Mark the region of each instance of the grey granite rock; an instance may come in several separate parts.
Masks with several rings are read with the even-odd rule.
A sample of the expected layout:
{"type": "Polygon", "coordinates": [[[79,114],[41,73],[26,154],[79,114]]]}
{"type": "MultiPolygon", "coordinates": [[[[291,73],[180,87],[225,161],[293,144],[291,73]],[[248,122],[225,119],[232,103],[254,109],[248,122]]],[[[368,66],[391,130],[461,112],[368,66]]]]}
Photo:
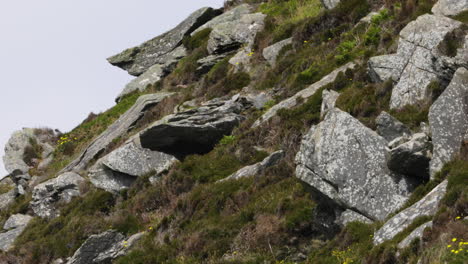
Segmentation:
{"type": "Polygon", "coordinates": [[[429,110],[429,122],[431,129],[434,148],[433,153],[433,158],[430,164],[430,171],[432,176],[443,167],[444,164],[450,161],[453,157],[459,153],[461,145],[467,134],[468,128],[468,70],[464,68],[459,68],[455,74],[450,84],[441,95],[434,103],[429,110]]]}
{"type": "Polygon", "coordinates": [[[154,85],[173,70],[177,63],[180,59],[186,56],[187,52],[185,48],[181,46],[182,47],[178,47],[166,55],[167,59],[163,63],[159,63],[152,66],[146,71],[138,77],[134,79],[129,83],[126,86],[116,99],[116,102],[120,102],[121,98],[133,92],[138,91],[142,92],[150,85],[154,85]]]}
{"type": "Polygon", "coordinates": [[[450,16],[455,16],[463,12],[468,11],[468,0],[440,0],[432,7],[432,12],[437,15],[450,16]]]}
{"type": "Polygon", "coordinates": [[[200,75],[202,75],[209,72],[212,67],[216,65],[216,63],[217,63],[225,58],[228,54],[224,53],[225,54],[214,55],[210,55],[201,59],[197,61],[198,67],[196,70],[196,73],[200,75]]]}
{"type": "Polygon", "coordinates": [[[32,218],[32,217],[25,215],[21,215],[17,214],[10,217],[5,224],[4,229],[9,231],[3,232],[5,233],[0,233],[0,250],[5,252],[11,249],[16,239],[24,230],[32,218]]]}
{"type": "Polygon", "coordinates": [[[61,172],[72,171],[78,172],[85,169],[93,159],[94,159],[115,139],[119,137],[131,129],[135,122],[139,120],[149,108],[156,105],[164,99],[173,95],[173,93],[169,93],[161,92],[162,93],[149,94],[140,96],[134,105],[95,139],[90,143],[80,155],[62,170],[61,172]]]}
{"type": "Polygon", "coordinates": [[[423,181],[429,179],[429,163],[432,157],[432,144],[429,140],[429,137],[424,133],[416,133],[408,141],[395,147],[390,150],[390,157],[387,164],[392,171],[405,175],[414,177],[423,181]]]}
{"type": "Polygon", "coordinates": [[[321,110],[320,114],[321,118],[323,118],[329,110],[335,108],[335,104],[340,94],[337,92],[333,90],[323,90],[322,95],[322,99],[321,110]]]}
{"type": "Polygon", "coordinates": [[[2,210],[13,204],[17,195],[17,191],[16,188],[13,188],[13,189],[5,193],[0,195],[0,210],[2,210]]]}
{"type": "Polygon", "coordinates": [[[67,203],[71,202],[72,198],[80,195],[79,185],[86,180],[79,175],[73,172],[67,172],[57,177],[37,185],[33,190],[30,205],[35,214],[43,218],[53,218],[59,216],[59,211],[55,207],[57,203],[67,203]]]}
{"type": "Polygon", "coordinates": [[[192,32],[191,34],[192,36],[198,32],[204,29],[208,28],[212,29],[218,25],[221,24],[228,22],[232,22],[240,20],[243,15],[251,13],[254,9],[253,7],[248,4],[241,4],[232,9],[227,11],[220,15],[212,19],[192,32]]]}
{"type": "Polygon", "coordinates": [[[343,226],[345,226],[349,223],[354,222],[359,222],[367,224],[369,224],[373,223],[373,221],[365,216],[362,215],[354,211],[347,209],[345,211],[341,213],[336,221],[339,224],[343,226]]]}
{"type": "Polygon", "coordinates": [[[445,194],[448,182],[449,181],[445,180],[436,187],[428,194],[418,202],[389,219],[374,235],[374,244],[377,245],[389,240],[393,239],[396,235],[404,230],[409,226],[410,226],[415,219],[421,216],[432,216],[437,212],[438,204],[445,194]]]}
{"type": "Polygon", "coordinates": [[[319,192],[346,209],[350,209],[372,220],[382,220],[402,205],[408,198],[411,188],[410,183],[404,178],[389,171],[386,167],[386,140],[348,114],[335,108],[329,111],[321,123],[312,127],[302,140],[301,146],[296,158],[296,176],[319,192]]]}
{"type": "Polygon", "coordinates": [[[229,180],[238,179],[246,177],[251,177],[259,174],[269,167],[276,165],[280,160],[284,158],[285,154],[285,152],[281,150],[273,153],[260,162],[249,166],[247,166],[241,169],[229,176],[219,181],[224,181],[229,180]]]}
{"type": "MultiPolygon", "coordinates": [[[[298,99],[301,98],[306,99],[310,97],[316,93],[319,89],[328,84],[334,82],[337,76],[340,72],[344,72],[349,69],[353,69],[356,65],[351,62],[340,67],[321,79],[321,80],[311,85],[305,89],[297,93],[293,96],[279,103],[272,107],[255,122],[252,127],[254,128],[259,126],[273,117],[281,109],[290,109],[298,105],[298,99]]],[[[306,101],[305,99],[301,101],[306,101]]]]}
{"type": "Polygon", "coordinates": [[[411,130],[406,126],[395,118],[383,110],[376,119],[377,133],[384,138],[389,142],[399,137],[407,136],[411,136],[411,130]]]}
{"type": "Polygon", "coordinates": [[[245,95],[246,99],[250,102],[252,103],[253,107],[257,108],[255,109],[260,109],[264,108],[266,104],[272,100],[273,100],[271,94],[270,94],[267,92],[261,92],[259,93],[249,93],[245,95]]]}
{"type": "Polygon", "coordinates": [[[276,60],[281,50],[286,46],[292,44],[292,38],[287,38],[272,45],[265,48],[262,53],[264,58],[266,59],[271,66],[275,66],[276,62],[276,60]]]}
{"type": "Polygon", "coordinates": [[[193,13],[186,19],[173,29],[138,46],[124,51],[121,53],[107,59],[111,64],[119,67],[127,71],[132,75],[138,76],[144,73],[152,66],[156,64],[165,64],[168,60],[167,55],[181,44],[183,38],[208,21],[212,18],[219,14],[218,11],[206,7],[198,10],[193,13]]]}
{"type": "Polygon", "coordinates": [[[332,9],[336,7],[341,1],[342,0],[321,0],[322,3],[326,9],[332,9]]]}
{"type": "Polygon", "coordinates": [[[421,239],[426,228],[431,228],[434,222],[430,221],[426,223],[425,223],[417,228],[412,232],[396,246],[400,249],[403,249],[409,246],[413,240],[417,238],[421,239]]]}
{"type": "Polygon", "coordinates": [[[28,225],[28,224],[33,217],[28,215],[19,214],[15,214],[11,216],[10,216],[6,222],[5,223],[3,227],[4,230],[9,230],[17,228],[28,225]]]}

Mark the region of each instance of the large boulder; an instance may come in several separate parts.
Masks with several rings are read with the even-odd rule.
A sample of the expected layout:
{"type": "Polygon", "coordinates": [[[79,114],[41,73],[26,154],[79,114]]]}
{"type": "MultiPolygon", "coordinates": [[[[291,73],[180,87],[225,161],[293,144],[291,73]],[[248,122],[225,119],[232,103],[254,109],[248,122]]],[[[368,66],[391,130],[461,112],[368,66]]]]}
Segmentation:
{"type": "Polygon", "coordinates": [[[450,84],[441,95],[434,103],[429,110],[429,123],[431,128],[433,145],[434,145],[433,158],[430,163],[430,171],[432,176],[443,167],[444,164],[450,161],[453,157],[459,153],[463,140],[468,140],[468,70],[464,68],[460,68],[456,72],[450,84]]]}
{"type": "Polygon", "coordinates": [[[274,67],[276,63],[276,60],[280,52],[284,47],[293,43],[292,38],[287,38],[263,49],[262,56],[267,60],[270,65],[274,67]]]}
{"type": "Polygon", "coordinates": [[[296,157],[296,176],[320,193],[346,209],[350,209],[372,220],[383,220],[391,213],[399,208],[407,200],[412,186],[405,178],[391,172],[386,166],[387,153],[386,149],[387,141],[347,113],[336,108],[329,111],[321,123],[313,126],[303,138],[300,149],[296,157]]]}
{"type": "Polygon", "coordinates": [[[220,180],[221,181],[251,177],[257,175],[261,173],[266,169],[270,167],[275,165],[284,158],[285,154],[285,152],[281,150],[273,153],[260,162],[249,166],[247,166],[241,169],[229,176],[224,179],[220,180]]]}
{"type": "Polygon", "coordinates": [[[215,17],[195,30],[191,33],[192,36],[199,32],[200,31],[208,28],[212,29],[218,25],[223,23],[232,22],[240,20],[243,15],[251,13],[254,9],[251,5],[247,4],[241,4],[216,17],[215,17]]]}
{"type": "Polygon", "coordinates": [[[57,203],[67,203],[71,202],[72,198],[80,195],[80,189],[79,191],[80,184],[86,180],[74,172],[67,172],[57,177],[37,185],[33,190],[32,195],[32,200],[30,203],[31,207],[35,214],[43,218],[53,218],[59,216],[59,212],[56,208],[57,203]]]}
{"type": "Polygon", "coordinates": [[[79,156],[65,167],[61,172],[72,171],[78,172],[84,170],[89,164],[93,160],[114,140],[130,130],[133,125],[141,118],[148,109],[156,105],[166,98],[171,96],[174,94],[162,92],[161,93],[149,94],[140,96],[135,104],[116,121],[111,125],[85,148],[79,156]]]}
{"type": "Polygon", "coordinates": [[[67,262],[67,264],[99,264],[110,263],[118,257],[126,255],[138,240],[142,237],[143,233],[136,234],[128,238],[122,234],[114,230],[110,230],[100,234],[90,236],[74,254],[67,262]]]}
{"type": "Polygon", "coordinates": [[[244,97],[237,95],[228,100],[215,99],[205,103],[200,107],[167,116],[162,119],[155,122],[139,134],[141,147],[170,154],[175,156],[181,158],[188,154],[203,153],[210,151],[219,140],[225,135],[229,135],[238,124],[246,118],[240,113],[251,105],[244,97]]]}
{"type": "Polygon", "coordinates": [[[424,132],[415,134],[406,142],[393,147],[390,144],[390,157],[387,164],[389,168],[393,171],[404,175],[411,176],[422,181],[425,181],[429,179],[429,163],[432,157],[432,145],[428,137],[424,132]]]}
{"type": "Polygon", "coordinates": [[[399,109],[407,105],[412,105],[425,102],[429,98],[430,94],[428,86],[431,82],[440,79],[447,79],[449,72],[444,72],[437,69],[437,57],[441,56],[438,48],[445,40],[447,35],[462,27],[463,23],[444,17],[427,14],[419,17],[414,21],[408,24],[400,33],[400,37],[398,50],[396,54],[379,56],[371,58],[368,63],[370,76],[376,81],[384,81],[391,78],[397,83],[393,89],[391,99],[390,107],[393,109],[399,109]]]}
{"type": "Polygon", "coordinates": [[[3,229],[8,231],[0,234],[0,251],[7,251],[11,249],[16,239],[24,230],[28,224],[32,219],[32,217],[27,215],[15,214],[10,217],[5,223],[3,229]]]}
{"type": "Polygon", "coordinates": [[[219,12],[210,8],[205,7],[198,10],[193,13],[186,19],[173,29],[138,46],[124,51],[121,53],[107,59],[111,64],[119,67],[127,71],[132,75],[138,76],[144,73],[152,66],[156,64],[165,64],[168,60],[167,55],[181,44],[183,38],[214,17],[219,14],[219,12]]]}
{"type": "Polygon", "coordinates": [[[118,102],[125,96],[133,92],[138,91],[143,92],[149,85],[154,85],[173,70],[177,63],[180,59],[186,56],[187,52],[184,47],[180,46],[172,51],[166,55],[166,59],[163,63],[159,63],[152,66],[145,72],[138,77],[134,79],[129,83],[125,86],[124,90],[120,93],[116,99],[116,102],[118,102]]]}
{"type": "Polygon", "coordinates": [[[177,160],[174,156],[160,152],[142,148],[138,143],[137,140],[127,142],[126,144],[113,151],[99,160],[89,171],[89,177],[91,182],[97,187],[112,192],[117,192],[128,187],[139,177],[152,172],[159,174],[169,169],[177,160]]]}
{"type": "Polygon", "coordinates": [[[272,107],[257,120],[255,122],[252,126],[254,128],[259,126],[267,121],[277,114],[280,109],[290,109],[298,105],[300,101],[304,102],[310,97],[314,95],[319,89],[335,81],[335,80],[339,73],[344,73],[349,69],[353,69],[357,64],[350,62],[340,67],[321,79],[321,80],[313,84],[297,93],[293,96],[287,99],[280,102],[272,107]],[[298,100],[302,98],[303,100],[298,100]]]}
{"type": "Polygon", "coordinates": [[[438,206],[440,201],[444,196],[446,192],[448,182],[449,181],[445,180],[436,187],[428,194],[418,202],[389,219],[380,229],[375,232],[373,241],[375,245],[380,244],[388,240],[392,239],[398,234],[404,230],[413,223],[414,220],[421,216],[433,216],[437,211],[438,206]]]}
{"type": "Polygon", "coordinates": [[[383,110],[376,119],[377,133],[388,141],[392,141],[398,137],[409,136],[411,135],[411,130],[406,126],[398,120],[383,110]]]}
{"type": "Polygon", "coordinates": [[[463,12],[468,11],[468,1],[466,0],[440,0],[432,7],[432,12],[437,15],[450,16],[455,16],[463,12]]]}

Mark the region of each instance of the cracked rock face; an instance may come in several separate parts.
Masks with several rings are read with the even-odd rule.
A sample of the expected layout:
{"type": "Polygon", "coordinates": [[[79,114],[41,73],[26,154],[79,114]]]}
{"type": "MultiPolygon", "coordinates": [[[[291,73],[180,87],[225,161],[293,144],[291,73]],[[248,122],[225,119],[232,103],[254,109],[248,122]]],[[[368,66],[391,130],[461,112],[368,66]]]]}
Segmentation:
{"type": "Polygon", "coordinates": [[[374,235],[374,244],[377,245],[391,239],[408,227],[417,218],[421,216],[433,216],[437,212],[438,204],[445,194],[448,182],[449,181],[445,180],[432,190],[432,191],[419,201],[413,205],[399,213],[386,222],[374,235]]]}
{"type": "Polygon", "coordinates": [[[450,16],[455,16],[463,12],[468,10],[468,1],[466,0],[440,0],[432,7],[432,12],[437,15],[450,16]]]}
{"type": "Polygon", "coordinates": [[[225,135],[229,135],[236,126],[246,118],[240,113],[250,105],[245,98],[236,95],[232,99],[225,101],[219,99],[215,99],[204,104],[200,107],[167,116],[151,125],[139,134],[141,147],[170,154],[175,156],[181,158],[188,154],[203,153],[210,151],[219,140],[225,135]]]}
{"type": "Polygon", "coordinates": [[[32,196],[31,207],[35,214],[43,218],[53,218],[59,216],[59,213],[54,206],[58,203],[67,203],[71,202],[72,198],[80,195],[79,185],[85,181],[81,176],[73,172],[67,172],[55,178],[47,181],[38,185],[33,189],[32,196]]]}
{"type": "Polygon", "coordinates": [[[411,188],[406,179],[393,173],[386,168],[386,140],[381,137],[347,113],[336,108],[329,111],[321,123],[312,127],[303,139],[300,149],[296,157],[296,177],[307,183],[319,192],[346,209],[350,209],[373,220],[381,220],[400,207],[407,199],[411,188]]]}
{"type": "Polygon", "coordinates": [[[448,76],[439,76],[448,74],[437,69],[436,61],[441,55],[438,48],[448,34],[462,27],[463,23],[445,17],[426,14],[419,17],[414,21],[408,24],[400,33],[400,38],[398,50],[396,54],[379,56],[371,58],[368,63],[370,76],[374,81],[379,82],[392,78],[396,83],[392,93],[390,107],[393,109],[399,109],[407,105],[411,105],[422,103],[427,100],[430,94],[427,88],[431,82],[440,79],[446,79],[448,76]]]}
{"type": "Polygon", "coordinates": [[[138,76],[144,73],[152,66],[156,64],[165,64],[167,61],[167,54],[172,51],[180,45],[184,37],[214,17],[219,14],[219,12],[210,8],[205,7],[198,10],[193,13],[186,19],[173,29],[138,46],[124,51],[121,53],[107,59],[112,65],[117,66],[127,71],[130,75],[138,76]]]}
{"type": "Polygon", "coordinates": [[[3,228],[8,231],[0,234],[0,250],[5,252],[11,249],[16,239],[24,230],[32,219],[31,216],[19,214],[15,214],[10,217],[5,223],[3,228]]]}
{"type": "Polygon", "coordinates": [[[430,171],[432,176],[443,167],[443,165],[451,160],[456,155],[460,152],[462,142],[468,138],[468,70],[464,68],[460,68],[456,72],[450,84],[441,95],[434,103],[429,110],[429,122],[431,129],[434,148],[433,158],[430,163],[430,171]]]}
{"type": "Polygon", "coordinates": [[[395,118],[383,110],[380,115],[376,119],[377,133],[388,141],[392,141],[398,137],[409,136],[411,135],[411,130],[406,126],[395,118]]]}
{"type": "Polygon", "coordinates": [[[261,173],[266,169],[270,167],[275,165],[284,158],[285,154],[285,152],[281,150],[273,153],[260,162],[249,166],[247,166],[239,170],[233,174],[219,181],[222,181],[234,179],[238,179],[246,177],[251,177],[257,175],[261,173]]]}
{"type": "Polygon", "coordinates": [[[253,7],[248,4],[241,4],[222,14],[216,17],[215,17],[203,25],[201,26],[191,33],[191,36],[195,35],[198,32],[204,29],[208,28],[212,29],[218,25],[224,23],[228,22],[232,22],[240,20],[243,15],[251,13],[254,10],[253,7]]]}
{"type": "Polygon", "coordinates": [[[176,158],[170,155],[160,152],[142,148],[137,142],[130,141],[121,147],[113,151],[98,161],[89,171],[89,176],[91,183],[97,187],[112,192],[117,192],[128,187],[139,177],[152,172],[159,174],[169,169],[177,160],[176,158]]]}

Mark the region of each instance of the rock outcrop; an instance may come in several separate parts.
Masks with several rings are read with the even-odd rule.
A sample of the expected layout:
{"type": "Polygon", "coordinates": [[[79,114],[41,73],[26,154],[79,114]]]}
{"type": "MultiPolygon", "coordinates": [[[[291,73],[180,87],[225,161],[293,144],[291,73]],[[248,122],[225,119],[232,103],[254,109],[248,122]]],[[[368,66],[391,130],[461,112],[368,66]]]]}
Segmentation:
{"type": "Polygon", "coordinates": [[[261,173],[266,169],[270,167],[275,165],[284,158],[285,154],[285,152],[281,150],[273,153],[260,162],[249,166],[247,166],[241,169],[229,176],[224,179],[223,179],[219,181],[223,181],[243,178],[246,177],[251,177],[257,175],[261,173]]]}
{"type": "Polygon", "coordinates": [[[390,156],[387,165],[393,171],[404,175],[411,176],[422,181],[425,181],[429,179],[429,163],[432,157],[432,145],[428,137],[425,133],[416,133],[406,142],[393,147],[391,145],[390,156]]]}
{"type": "Polygon", "coordinates": [[[243,15],[251,13],[254,9],[251,5],[247,4],[241,4],[222,14],[212,19],[195,30],[191,33],[192,36],[196,34],[196,33],[200,31],[208,28],[212,29],[218,25],[223,23],[232,22],[240,20],[243,15]]]}
{"type": "Polygon", "coordinates": [[[381,137],[347,113],[336,108],[329,111],[321,123],[312,127],[302,140],[301,146],[296,158],[296,176],[322,194],[346,209],[350,209],[372,220],[382,220],[402,205],[406,200],[411,189],[406,179],[389,171],[386,167],[386,140],[381,137]]]}
{"type": "Polygon", "coordinates": [[[56,203],[69,203],[72,199],[72,198],[80,195],[79,185],[86,180],[79,175],[73,172],[67,172],[57,177],[37,185],[33,190],[32,195],[32,200],[30,203],[32,209],[37,216],[44,218],[53,218],[59,216],[59,213],[56,208],[56,203]]]}
{"type": "Polygon", "coordinates": [[[322,99],[321,110],[320,114],[321,118],[323,118],[329,110],[333,109],[340,94],[337,92],[333,90],[323,90],[322,95],[322,99]]]}
{"type": "Polygon", "coordinates": [[[395,118],[383,110],[380,115],[376,119],[377,133],[388,141],[392,141],[398,137],[409,136],[411,135],[411,130],[406,126],[395,118]]]}
{"type": "Polygon", "coordinates": [[[318,90],[328,84],[334,82],[337,76],[340,72],[344,72],[349,69],[353,69],[356,65],[353,63],[349,63],[340,67],[321,79],[321,80],[311,85],[305,89],[297,93],[293,96],[279,103],[272,107],[255,122],[252,127],[254,128],[259,126],[273,117],[281,109],[289,109],[294,107],[298,105],[298,98],[306,99],[310,97],[315,94],[318,90]]]}
{"type": "Polygon", "coordinates": [[[263,56],[272,67],[274,67],[276,63],[276,60],[281,50],[286,46],[292,44],[292,38],[287,38],[272,45],[265,48],[262,52],[263,56]]]}
{"type": "Polygon", "coordinates": [[[449,181],[445,180],[436,187],[428,194],[418,202],[394,216],[383,225],[374,235],[374,244],[380,244],[388,240],[393,239],[396,235],[404,230],[409,226],[410,226],[415,219],[421,216],[431,216],[435,214],[437,210],[439,202],[442,199],[446,192],[448,182],[449,181]]]}
{"type": "Polygon", "coordinates": [[[181,43],[184,37],[188,35],[200,26],[219,14],[219,12],[210,8],[205,7],[198,10],[193,13],[186,19],[173,29],[159,36],[140,45],[140,46],[125,50],[121,53],[107,59],[111,64],[119,67],[127,71],[132,75],[138,76],[144,73],[152,66],[156,64],[160,64],[164,65],[168,60],[168,54],[178,47],[181,43]]]}
{"type": "Polygon", "coordinates": [[[466,0],[440,0],[432,7],[432,12],[437,15],[450,16],[455,16],[463,12],[464,12],[468,11],[468,1],[466,0]]]}
{"type": "Polygon", "coordinates": [[[369,60],[369,72],[374,81],[384,81],[391,78],[397,83],[393,89],[391,99],[390,107],[393,109],[398,109],[408,105],[412,105],[424,102],[431,95],[428,90],[428,86],[431,82],[448,76],[440,76],[441,71],[437,70],[436,62],[441,53],[438,50],[439,45],[444,41],[447,35],[462,27],[463,23],[445,17],[426,14],[419,17],[414,21],[408,24],[400,33],[400,37],[398,50],[396,54],[374,57],[369,60]]]}
{"type": "Polygon", "coordinates": [[[433,143],[434,147],[433,154],[433,158],[430,163],[430,171],[432,176],[443,167],[443,165],[451,160],[456,155],[460,152],[461,145],[463,141],[468,139],[468,70],[464,68],[459,68],[455,74],[450,84],[446,89],[430,108],[429,115],[429,122],[431,129],[433,143]]]}
{"type": "Polygon", "coordinates": [[[139,233],[127,238],[122,234],[114,230],[110,230],[97,235],[91,235],[66,263],[68,264],[99,264],[110,263],[118,257],[126,255],[127,253],[133,246],[143,235],[143,233],[139,233]]]}
{"type": "Polygon", "coordinates": [[[169,169],[177,160],[176,158],[170,155],[160,152],[142,148],[138,143],[139,142],[130,141],[102,158],[89,170],[89,180],[97,187],[112,192],[117,192],[128,187],[139,177],[147,174],[153,172],[157,175],[169,169]]]}
{"type": "Polygon", "coordinates": [[[431,228],[433,223],[434,222],[430,221],[426,223],[425,223],[417,228],[412,232],[396,246],[400,249],[402,249],[408,247],[414,239],[418,238],[421,239],[426,228],[431,228]]]}
{"type": "Polygon", "coordinates": [[[130,130],[133,125],[140,119],[149,108],[156,105],[164,99],[174,94],[172,93],[168,93],[160,92],[162,93],[149,94],[140,96],[134,105],[100,135],[94,140],[88,146],[77,158],[64,168],[61,172],[72,171],[78,172],[85,169],[93,159],[107,147],[112,141],[130,130]]]}
{"type": "Polygon", "coordinates": [[[30,221],[33,220],[31,216],[19,214],[15,214],[10,217],[5,223],[3,229],[7,231],[0,234],[0,250],[5,252],[11,249],[16,239],[24,230],[30,221]]]}

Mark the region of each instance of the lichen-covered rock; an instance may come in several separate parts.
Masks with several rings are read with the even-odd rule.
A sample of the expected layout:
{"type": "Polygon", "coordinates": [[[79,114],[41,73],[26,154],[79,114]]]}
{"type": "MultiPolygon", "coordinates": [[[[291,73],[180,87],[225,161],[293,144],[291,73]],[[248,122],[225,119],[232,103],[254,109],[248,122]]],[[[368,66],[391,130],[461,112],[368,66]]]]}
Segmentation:
{"type": "Polygon", "coordinates": [[[347,209],[345,211],[341,213],[336,221],[339,224],[343,226],[345,226],[349,223],[354,222],[359,222],[369,224],[373,223],[373,221],[365,216],[362,215],[354,211],[347,209]]]}
{"type": "Polygon", "coordinates": [[[335,106],[335,104],[340,94],[337,92],[333,90],[323,90],[322,95],[322,99],[321,110],[320,114],[321,118],[323,118],[329,110],[334,108],[335,106]]]}
{"type": "Polygon", "coordinates": [[[444,164],[450,161],[453,157],[459,153],[462,142],[468,134],[468,70],[464,68],[459,68],[455,74],[450,84],[441,95],[434,103],[429,110],[429,122],[431,129],[433,145],[434,145],[433,158],[430,163],[430,171],[432,176],[443,167],[444,164]]]}
{"type": "Polygon", "coordinates": [[[220,180],[221,181],[236,179],[240,179],[241,178],[254,176],[259,174],[269,167],[276,165],[280,160],[284,158],[285,154],[285,152],[281,150],[273,153],[260,162],[249,166],[247,166],[241,169],[229,176],[224,179],[220,180]]]}
{"type": "Polygon", "coordinates": [[[336,7],[341,1],[342,0],[321,0],[321,1],[323,5],[326,9],[332,9],[336,7]]]}
{"type": "Polygon", "coordinates": [[[198,10],[193,13],[186,19],[173,29],[138,46],[124,51],[121,53],[107,59],[111,64],[119,67],[127,71],[132,75],[138,76],[144,73],[152,66],[156,64],[165,64],[168,60],[167,55],[181,44],[183,38],[208,21],[212,18],[219,14],[219,12],[210,8],[205,7],[198,10]]]}
{"type": "Polygon", "coordinates": [[[436,187],[428,194],[418,202],[394,216],[383,225],[374,235],[374,244],[376,245],[392,239],[399,233],[406,229],[417,218],[421,216],[431,216],[435,214],[437,210],[439,202],[443,197],[445,195],[448,182],[449,181],[445,180],[436,187]]]}
{"type": "MultiPolygon", "coordinates": [[[[347,69],[352,69],[357,65],[351,62],[340,67],[321,79],[321,80],[311,85],[305,89],[297,93],[293,96],[285,100],[284,100],[270,108],[270,109],[257,120],[255,122],[252,126],[254,128],[259,126],[273,117],[281,109],[289,109],[294,107],[298,105],[299,98],[306,99],[310,97],[315,94],[318,90],[328,84],[334,82],[337,76],[340,72],[344,73],[347,69]]],[[[301,101],[306,101],[305,99],[301,101]]]]}
{"type": "Polygon", "coordinates": [[[3,233],[0,233],[0,250],[5,252],[11,249],[16,239],[24,230],[32,218],[32,217],[27,215],[15,214],[10,217],[6,222],[4,226],[4,230],[9,230],[3,233]]]}
{"type": "Polygon", "coordinates": [[[205,153],[211,150],[214,146],[224,135],[228,135],[239,123],[245,119],[241,112],[252,105],[244,98],[237,95],[228,100],[215,99],[204,104],[200,107],[167,116],[162,119],[155,122],[139,134],[141,146],[152,150],[164,152],[178,157],[182,157],[188,154],[205,153]]]}
{"type": "Polygon", "coordinates": [[[292,38],[287,38],[272,45],[265,48],[262,53],[264,58],[267,60],[270,65],[274,67],[276,63],[276,60],[281,50],[286,46],[292,44],[292,38]]]}
{"type": "Polygon", "coordinates": [[[122,234],[114,230],[110,230],[97,235],[93,235],[88,238],[67,262],[67,264],[99,264],[110,263],[118,257],[126,255],[136,242],[141,238],[143,234],[139,233],[127,238],[122,234]]]}
{"type": "Polygon", "coordinates": [[[17,195],[17,191],[16,188],[11,188],[13,189],[9,191],[0,195],[0,210],[2,210],[6,208],[14,202],[17,195]]]}
{"type": "Polygon", "coordinates": [[[187,52],[185,48],[181,46],[175,49],[166,55],[166,59],[163,63],[159,63],[152,66],[145,72],[127,84],[123,91],[120,93],[116,99],[116,102],[120,102],[121,98],[133,92],[138,91],[144,91],[149,85],[153,85],[157,83],[163,77],[170,73],[180,59],[186,56],[187,52]]]}
{"type": "Polygon", "coordinates": [[[430,221],[426,223],[425,223],[417,228],[412,232],[396,246],[400,249],[403,249],[409,246],[413,240],[417,238],[421,239],[426,228],[431,228],[434,222],[430,221]]]}
{"type": "Polygon", "coordinates": [[[113,151],[99,160],[89,171],[89,177],[92,184],[99,188],[112,192],[117,192],[128,187],[139,177],[147,174],[151,172],[158,174],[168,170],[177,160],[175,157],[161,152],[145,149],[138,145],[138,142],[130,141],[121,147],[113,151]]]}
{"type": "Polygon", "coordinates": [[[59,213],[55,207],[57,203],[69,203],[73,197],[80,195],[79,185],[85,181],[80,175],[73,172],[67,172],[57,177],[37,185],[33,190],[32,195],[32,200],[30,203],[31,207],[35,214],[43,218],[53,218],[59,216],[59,213]]]}
{"type": "Polygon", "coordinates": [[[429,163],[432,157],[432,145],[428,137],[425,133],[416,133],[408,141],[395,147],[390,149],[390,157],[387,164],[392,171],[405,175],[414,177],[423,181],[429,179],[429,163]]]}
{"type": "Polygon", "coordinates": [[[409,104],[410,105],[421,103],[428,99],[430,94],[427,88],[430,83],[441,78],[445,80],[447,72],[443,72],[437,69],[437,57],[440,57],[439,46],[445,39],[447,35],[462,27],[463,23],[445,17],[426,14],[419,17],[414,21],[408,24],[400,33],[400,39],[397,54],[385,55],[371,58],[368,63],[370,76],[375,81],[384,81],[391,78],[397,83],[393,89],[391,99],[390,107],[393,109],[399,109],[409,104]]]}
{"type": "Polygon", "coordinates": [[[204,29],[208,28],[212,29],[218,25],[221,24],[228,22],[232,22],[240,20],[243,15],[251,13],[254,10],[253,7],[248,4],[241,4],[220,15],[215,17],[195,30],[191,33],[192,36],[196,34],[198,32],[204,29]]]}
{"type": "Polygon", "coordinates": [[[362,215],[373,220],[381,220],[397,209],[407,200],[411,187],[406,179],[391,172],[386,167],[386,141],[381,137],[347,113],[336,108],[329,111],[322,122],[318,125],[312,127],[303,139],[300,149],[296,157],[296,177],[307,183],[319,192],[331,199],[346,209],[352,209],[362,215]]]}
{"type": "Polygon", "coordinates": [[[94,140],[87,147],[79,156],[65,167],[61,172],[72,171],[78,172],[85,169],[94,158],[110,144],[111,144],[113,140],[119,137],[128,131],[135,122],[140,119],[149,108],[156,105],[166,98],[171,96],[174,94],[162,92],[161,93],[149,94],[140,96],[134,105],[94,140]]]}
{"type": "Polygon", "coordinates": [[[432,12],[437,15],[450,16],[455,16],[463,12],[468,11],[468,1],[466,0],[440,0],[432,7],[432,12]]]}
{"type": "Polygon", "coordinates": [[[398,137],[409,136],[411,135],[411,130],[406,126],[395,118],[383,110],[380,115],[376,119],[377,133],[388,141],[392,141],[398,137]]]}

